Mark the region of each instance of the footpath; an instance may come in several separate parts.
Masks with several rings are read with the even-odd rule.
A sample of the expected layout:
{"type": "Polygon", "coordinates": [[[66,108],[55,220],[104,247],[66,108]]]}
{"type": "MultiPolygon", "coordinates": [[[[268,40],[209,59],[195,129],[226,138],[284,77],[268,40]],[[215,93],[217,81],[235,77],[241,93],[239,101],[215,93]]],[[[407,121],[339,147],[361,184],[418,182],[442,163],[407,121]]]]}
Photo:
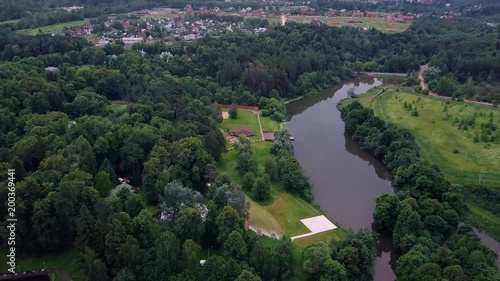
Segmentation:
{"type": "MultiPolygon", "coordinates": [[[[428,85],[425,81],[423,74],[429,68],[428,64],[421,66],[419,72],[418,78],[420,81],[420,85],[423,90],[428,90],[429,94],[428,95],[433,97],[436,98],[446,100],[452,100],[452,97],[444,96],[440,95],[429,90],[428,85]]],[[[476,101],[467,99],[464,99],[464,103],[465,102],[472,104],[486,106],[494,106],[492,103],[476,101]]]]}

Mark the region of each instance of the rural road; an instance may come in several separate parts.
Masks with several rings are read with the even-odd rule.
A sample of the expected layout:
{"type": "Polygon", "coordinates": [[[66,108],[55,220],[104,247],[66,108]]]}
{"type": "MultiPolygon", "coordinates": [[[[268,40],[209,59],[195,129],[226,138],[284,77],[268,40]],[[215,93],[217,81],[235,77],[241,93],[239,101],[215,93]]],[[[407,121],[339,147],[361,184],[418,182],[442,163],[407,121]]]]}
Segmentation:
{"type": "MultiPolygon", "coordinates": [[[[452,100],[452,97],[443,96],[438,94],[431,91],[430,91],[426,82],[425,81],[423,74],[429,68],[428,64],[425,64],[420,67],[419,73],[418,77],[420,81],[420,85],[423,90],[429,90],[429,93],[428,95],[437,98],[447,100],[452,100]]],[[[464,102],[465,102],[478,105],[487,106],[494,106],[492,103],[476,101],[465,99],[464,98],[464,102]]]]}

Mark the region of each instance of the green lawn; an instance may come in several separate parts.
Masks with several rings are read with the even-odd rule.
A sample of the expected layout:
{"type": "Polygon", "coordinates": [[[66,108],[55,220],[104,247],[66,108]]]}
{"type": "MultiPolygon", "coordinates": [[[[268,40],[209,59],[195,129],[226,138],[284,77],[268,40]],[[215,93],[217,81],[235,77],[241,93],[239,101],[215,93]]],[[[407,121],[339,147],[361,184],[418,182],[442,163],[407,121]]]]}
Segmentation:
{"type": "MultiPolygon", "coordinates": [[[[237,119],[224,119],[220,125],[221,129],[225,131],[233,129],[242,128],[248,128],[252,130],[254,134],[260,137],[260,129],[257,117],[257,115],[249,111],[238,110],[238,114],[237,119]]],[[[222,111],[227,111],[226,109],[222,111]]]]}
{"type": "Polygon", "coordinates": [[[280,128],[280,124],[273,120],[269,117],[266,117],[260,116],[261,122],[262,127],[263,131],[272,131],[277,130],[280,128]]]}
{"type": "Polygon", "coordinates": [[[64,27],[70,28],[75,27],[80,27],[84,25],[89,21],[87,20],[83,20],[81,21],[75,21],[57,24],[40,27],[35,28],[31,29],[27,29],[19,30],[18,32],[24,33],[29,35],[44,34],[48,33],[49,34],[57,34],[62,32],[64,27]]]}
{"type": "MultiPolygon", "coordinates": [[[[223,160],[219,164],[219,169],[225,173],[229,174],[235,183],[240,184],[241,182],[241,177],[236,169],[235,170],[237,155],[237,150],[229,150],[222,156],[223,160]]],[[[265,170],[264,166],[267,159],[271,157],[269,152],[271,143],[262,141],[253,143],[255,153],[255,157],[257,161],[259,171],[263,174],[265,170]]],[[[283,192],[283,188],[282,184],[278,183],[272,183],[271,190],[271,198],[266,202],[260,202],[266,205],[270,204],[280,197],[283,192]]]]}
{"type": "MultiPolygon", "coordinates": [[[[79,265],[79,252],[76,250],[69,250],[58,254],[53,254],[41,256],[23,255],[17,253],[16,258],[16,267],[19,266],[21,271],[36,271],[44,268],[44,261],[45,263],[46,269],[60,269],[76,280],[83,280],[83,272],[79,265]]],[[[2,264],[0,274],[7,273],[7,267],[5,266],[7,261],[7,251],[3,248],[0,252],[0,264],[2,264]]]]}
{"type": "MultiPolygon", "coordinates": [[[[392,89],[373,99],[374,95],[380,90],[374,90],[358,98],[361,103],[373,109],[376,115],[392,123],[410,130],[414,135],[424,157],[432,164],[437,164],[450,182],[465,185],[477,185],[481,179],[481,185],[500,187],[500,143],[494,143],[474,142],[474,138],[480,135],[481,123],[488,123],[490,112],[493,112],[493,121],[500,127],[500,110],[490,107],[480,106],[457,102],[451,102],[445,105],[445,101],[426,96],[418,95],[407,92],[397,92],[392,89]],[[453,118],[467,119],[477,114],[474,129],[471,125],[467,130],[459,129],[452,122],[453,118]],[[404,101],[417,107],[419,113],[419,117],[412,117],[409,111],[404,109],[404,101]]],[[[491,133],[500,137],[500,128],[491,133]]]]}
{"type": "MultiPolygon", "coordinates": [[[[364,28],[374,28],[386,33],[396,33],[405,31],[411,24],[409,23],[391,22],[384,19],[362,18],[338,17],[314,16],[288,16],[287,22],[295,22],[309,24],[312,20],[316,19],[328,25],[333,26],[339,26],[358,25],[364,28]],[[352,24],[347,22],[352,20],[360,23],[352,24]]],[[[269,22],[275,24],[281,24],[281,20],[280,17],[272,17],[268,18],[269,22]]]]}

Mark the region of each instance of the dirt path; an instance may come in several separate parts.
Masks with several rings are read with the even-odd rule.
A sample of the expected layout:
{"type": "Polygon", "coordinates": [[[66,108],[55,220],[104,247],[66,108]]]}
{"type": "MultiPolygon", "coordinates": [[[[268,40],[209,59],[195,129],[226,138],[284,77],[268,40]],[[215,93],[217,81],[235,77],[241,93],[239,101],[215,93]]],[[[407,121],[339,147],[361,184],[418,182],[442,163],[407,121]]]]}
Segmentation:
{"type": "MultiPolygon", "coordinates": [[[[420,67],[419,73],[418,77],[420,81],[420,85],[423,90],[428,90],[429,94],[428,95],[439,99],[448,100],[452,100],[452,97],[443,96],[433,92],[429,90],[428,85],[425,81],[423,74],[429,68],[428,64],[425,64],[420,67]]],[[[492,103],[476,101],[465,99],[463,101],[472,104],[473,104],[485,106],[494,106],[492,103]]]]}
{"type": "Polygon", "coordinates": [[[259,126],[260,130],[261,140],[264,141],[264,138],[263,131],[260,118],[260,111],[256,111],[252,110],[251,112],[252,112],[257,115],[259,126]]]}

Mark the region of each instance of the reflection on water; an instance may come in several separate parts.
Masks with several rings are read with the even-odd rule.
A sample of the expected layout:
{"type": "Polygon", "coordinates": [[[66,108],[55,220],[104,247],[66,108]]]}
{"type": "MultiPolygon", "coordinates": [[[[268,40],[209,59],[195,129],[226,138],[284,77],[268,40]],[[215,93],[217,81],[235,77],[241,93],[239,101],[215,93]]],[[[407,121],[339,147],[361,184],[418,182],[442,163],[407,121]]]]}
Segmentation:
{"type": "Polygon", "coordinates": [[[354,141],[351,136],[348,132],[344,132],[345,142],[345,147],[346,151],[364,160],[369,165],[373,166],[377,175],[380,179],[391,180],[392,176],[388,168],[379,161],[372,155],[364,151],[361,147],[358,142],[354,141]]]}
{"type": "Polygon", "coordinates": [[[381,236],[376,238],[377,258],[375,266],[374,280],[387,281],[396,281],[396,276],[394,270],[396,266],[396,262],[399,257],[395,252],[393,248],[391,236],[381,236]]]}

